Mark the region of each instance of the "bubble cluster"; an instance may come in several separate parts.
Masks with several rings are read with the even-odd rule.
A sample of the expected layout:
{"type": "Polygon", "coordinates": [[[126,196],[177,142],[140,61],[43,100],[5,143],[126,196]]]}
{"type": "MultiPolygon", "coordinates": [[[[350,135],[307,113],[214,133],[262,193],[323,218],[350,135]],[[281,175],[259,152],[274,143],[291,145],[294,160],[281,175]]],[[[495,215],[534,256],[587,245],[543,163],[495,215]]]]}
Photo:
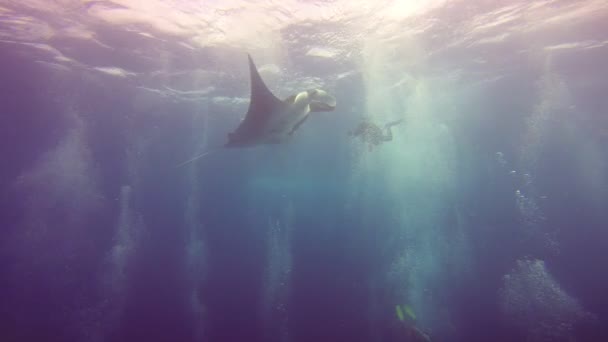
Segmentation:
{"type": "Polygon", "coordinates": [[[264,284],[262,288],[261,315],[266,325],[265,332],[265,336],[266,340],[290,341],[288,325],[289,310],[288,306],[291,284],[292,264],[291,237],[294,219],[293,220],[294,212],[293,205],[288,202],[279,218],[270,217],[267,233],[267,259],[264,274],[264,284]]]}
{"type": "Polygon", "coordinates": [[[509,321],[524,331],[529,341],[559,341],[568,340],[572,337],[574,325],[589,316],[575,298],[567,294],[560,286],[547,269],[543,260],[536,260],[522,259],[517,261],[516,266],[510,273],[504,276],[502,289],[500,291],[500,303],[503,314],[509,321]]]}
{"type": "Polygon", "coordinates": [[[534,179],[535,177],[530,173],[511,169],[511,165],[507,161],[503,152],[495,152],[495,161],[500,168],[513,184],[513,193],[517,210],[520,218],[522,238],[526,242],[534,244],[545,252],[555,255],[560,254],[560,245],[557,239],[558,230],[554,227],[545,225],[547,219],[541,207],[543,201],[549,197],[540,193],[534,179]]]}

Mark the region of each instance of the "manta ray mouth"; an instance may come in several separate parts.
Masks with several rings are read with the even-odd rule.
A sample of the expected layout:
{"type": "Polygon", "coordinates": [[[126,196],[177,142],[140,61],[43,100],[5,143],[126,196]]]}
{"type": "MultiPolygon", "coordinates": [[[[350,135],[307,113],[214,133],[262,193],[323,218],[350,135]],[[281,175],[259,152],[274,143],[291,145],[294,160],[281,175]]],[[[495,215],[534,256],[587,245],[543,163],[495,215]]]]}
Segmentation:
{"type": "Polygon", "coordinates": [[[336,107],[336,99],[323,90],[319,89],[308,90],[308,93],[311,99],[310,106],[310,110],[314,112],[327,111],[333,111],[336,107]]]}
{"type": "Polygon", "coordinates": [[[336,106],[323,102],[318,101],[314,101],[310,103],[310,107],[311,111],[315,112],[326,111],[331,111],[335,110],[336,106]]]}

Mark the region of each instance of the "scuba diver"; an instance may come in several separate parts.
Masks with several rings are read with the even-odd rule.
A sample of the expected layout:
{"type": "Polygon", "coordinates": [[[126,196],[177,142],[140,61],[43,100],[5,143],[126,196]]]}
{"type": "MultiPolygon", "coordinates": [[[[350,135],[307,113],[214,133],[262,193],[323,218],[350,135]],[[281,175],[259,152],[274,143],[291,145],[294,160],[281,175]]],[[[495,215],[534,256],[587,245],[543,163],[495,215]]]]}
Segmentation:
{"type": "Polygon", "coordinates": [[[349,135],[356,138],[361,138],[363,142],[368,143],[368,150],[372,151],[373,147],[385,142],[391,141],[393,138],[391,127],[399,124],[404,120],[399,118],[399,120],[393,121],[386,124],[383,129],[377,125],[367,120],[364,121],[359,124],[354,131],[349,131],[349,135]]]}

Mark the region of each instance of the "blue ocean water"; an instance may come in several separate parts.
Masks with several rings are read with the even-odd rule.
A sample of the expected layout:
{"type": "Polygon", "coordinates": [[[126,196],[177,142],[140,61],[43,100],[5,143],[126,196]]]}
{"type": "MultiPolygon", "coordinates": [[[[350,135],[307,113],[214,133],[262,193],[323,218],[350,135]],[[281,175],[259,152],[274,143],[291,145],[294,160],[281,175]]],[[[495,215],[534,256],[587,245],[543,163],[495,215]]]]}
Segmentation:
{"type": "Polygon", "coordinates": [[[608,341],[608,210],[608,68],[608,5],[603,1],[379,1],[323,1],[275,3],[271,1],[57,1],[0,1],[0,341],[425,341],[608,341]],[[246,114],[250,92],[247,53],[251,54],[269,88],[281,99],[310,88],[322,88],[338,99],[335,111],[313,113],[288,142],[240,149],[220,148],[246,114]],[[381,126],[398,119],[404,122],[392,127],[393,139],[375,146],[351,134],[362,121],[381,126]],[[175,166],[206,150],[213,153],[182,167],[175,166]]]}

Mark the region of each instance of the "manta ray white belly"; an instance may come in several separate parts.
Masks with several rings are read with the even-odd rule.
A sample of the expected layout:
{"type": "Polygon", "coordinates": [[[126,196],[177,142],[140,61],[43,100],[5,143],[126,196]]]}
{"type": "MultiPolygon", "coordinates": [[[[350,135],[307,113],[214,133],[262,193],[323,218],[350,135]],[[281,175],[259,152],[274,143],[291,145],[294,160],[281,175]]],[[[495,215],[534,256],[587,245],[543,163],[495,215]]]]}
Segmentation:
{"type": "Polygon", "coordinates": [[[272,144],[281,143],[287,141],[300,124],[302,124],[307,118],[311,111],[310,108],[310,101],[308,93],[305,91],[297,94],[292,105],[291,105],[284,111],[273,116],[273,119],[268,122],[262,143],[268,143],[272,144]]]}

